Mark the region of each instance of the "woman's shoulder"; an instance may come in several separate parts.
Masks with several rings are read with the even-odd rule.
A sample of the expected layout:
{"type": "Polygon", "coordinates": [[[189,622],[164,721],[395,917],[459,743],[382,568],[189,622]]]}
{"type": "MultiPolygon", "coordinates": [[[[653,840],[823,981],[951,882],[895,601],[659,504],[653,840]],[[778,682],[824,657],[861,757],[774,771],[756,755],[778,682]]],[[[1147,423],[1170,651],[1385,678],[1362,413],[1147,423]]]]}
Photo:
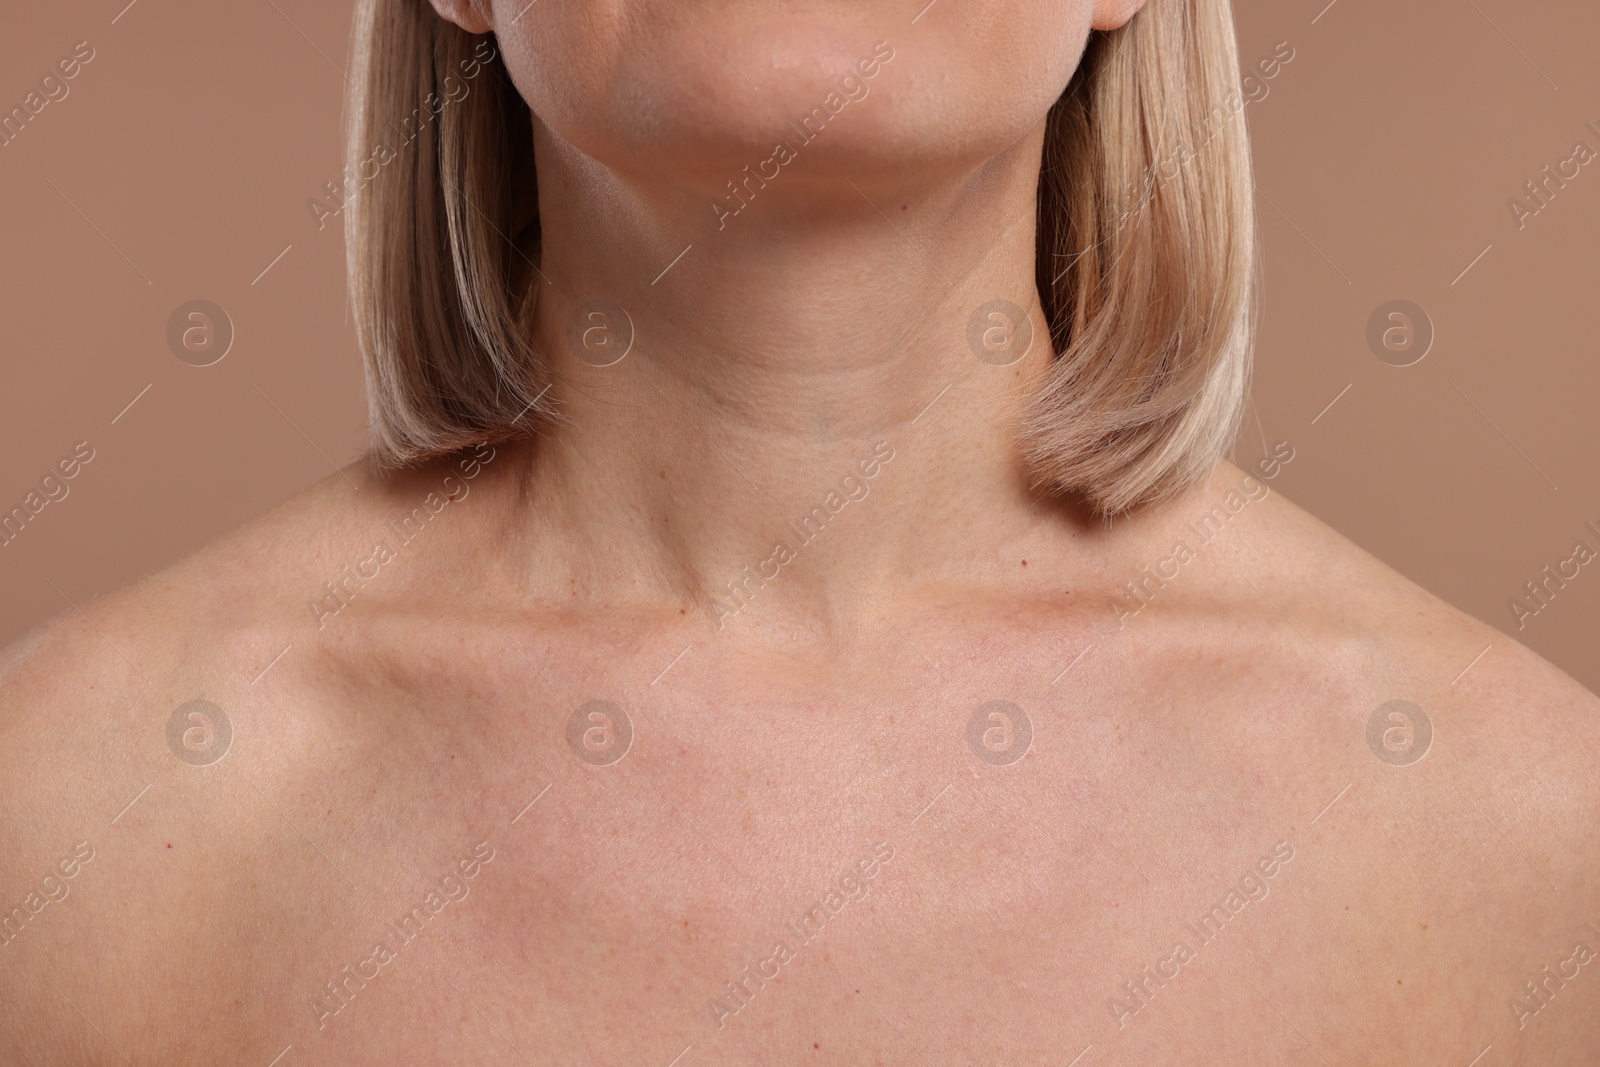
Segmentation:
{"type": "Polygon", "coordinates": [[[1435,1059],[1474,1039],[1462,1063],[1487,1044],[1530,1051],[1541,1043],[1547,1062],[1573,1062],[1600,1037],[1592,990],[1535,998],[1523,984],[1572,959],[1577,943],[1600,950],[1594,901],[1600,898],[1600,701],[1569,676],[1511,638],[1429,593],[1285,498],[1276,480],[1223,464],[1210,480],[1154,520],[1136,580],[1146,604],[1128,601],[1122,633],[1130,648],[1152,635],[1140,658],[1180,697],[1179,730],[1187,745],[1200,733],[1227,748],[1223,763],[1260,798],[1262,813],[1302,853],[1308,882],[1284,903],[1296,941],[1274,938],[1284,957],[1302,960],[1350,1023],[1391,1035],[1392,1063],[1435,1059]],[[1445,1021],[1450,1014],[1474,1020],[1465,1034],[1445,1021]],[[1424,972],[1428,989],[1411,991],[1424,972]],[[1398,1016],[1402,996],[1416,999],[1398,1016]]]}
{"type": "Polygon", "coordinates": [[[366,600],[399,583],[383,582],[366,589],[376,556],[397,556],[404,545],[437,527],[456,525],[455,516],[441,517],[468,496],[494,449],[484,446],[410,470],[380,474],[364,459],[340,469],[159,571],[85,601],[80,599],[0,652],[0,670],[32,686],[67,684],[72,674],[90,670],[104,682],[146,683],[150,667],[159,672],[203,666],[220,675],[244,674],[248,682],[277,655],[285,633],[326,627],[331,616],[365,594],[366,600]]]}
{"type": "Polygon", "coordinates": [[[1246,612],[1351,693],[1389,694],[1433,711],[1435,740],[1443,747],[1455,740],[1468,747],[1458,755],[1481,759],[1500,752],[1508,765],[1549,757],[1600,783],[1591,770],[1600,759],[1600,700],[1566,673],[1514,639],[1424,589],[1274,490],[1257,488],[1254,501],[1246,495],[1248,482],[1265,487],[1262,479],[1224,463],[1209,482],[1201,510],[1183,526],[1197,541],[1206,535],[1205,516],[1220,524],[1231,497],[1248,501],[1227,524],[1236,527],[1216,536],[1218,565],[1209,589],[1227,589],[1233,611],[1246,612]]]}
{"type": "MultiPolygon", "coordinates": [[[[1497,905],[1514,911],[1513,885],[1531,910],[1559,920],[1561,930],[1582,932],[1595,915],[1586,910],[1600,894],[1600,850],[1593,845],[1600,817],[1600,700],[1563,671],[1520,643],[1420,587],[1275,491],[1245,506],[1234,543],[1220,553],[1219,581],[1237,590],[1261,626],[1277,631],[1278,648],[1295,650],[1308,680],[1321,678],[1339,698],[1329,708],[1339,724],[1339,734],[1371,788],[1394,803],[1389,822],[1410,825],[1466,866],[1465,851],[1493,865],[1478,888],[1502,888],[1497,905]]],[[[1245,484],[1246,472],[1225,465],[1207,488],[1211,498],[1222,499],[1245,484]]],[[[1441,902],[1470,891],[1442,866],[1434,872],[1441,902]]],[[[1600,949],[1600,933],[1582,934],[1600,949]]]]}
{"type": "Polygon", "coordinates": [[[419,587],[433,586],[427,568],[395,562],[437,551],[464,537],[463,505],[494,449],[485,446],[416,469],[379,475],[364,459],[339,470],[156,573],[92,598],[80,598],[0,652],[0,777],[13,782],[36,776],[49,783],[40,798],[77,780],[86,788],[106,782],[104,771],[147,757],[171,759],[169,731],[179,708],[197,700],[221,707],[305,696],[308,707],[320,704],[305,688],[335,680],[326,668],[358,659],[370,627],[350,618],[383,619],[386,607],[409,613],[419,587]],[[320,669],[296,671],[310,659],[320,669]]]}
{"type": "MultiPolygon", "coordinates": [[[[0,950],[18,957],[0,975],[0,1062],[48,1049],[78,1048],[89,1063],[108,1055],[67,1004],[88,996],[96,1013],[129,1012],[137,1002],[183,1003],[193,992],[184,985],[203,973],[218,997],[290,975],[293,937],[281,929],[241,942],[237,926],[271,900],[313,902],[325,896],[324,871],[303,861],[318,828],[305,825],[304,799],[348,779],[355,756],[371,740],[350,693],[364,671],[381,676],[374,649],[393,660],[414,652],[417,617],[449,619],[449,592],[436,566],[471,536],[465,513],[478,511],[479,475],[494,451],[478,449],[409,471],[379,476],[363,461],[340,470],[189,555],[122,588],[76,602],[0,652],[0,888],[0,950]],[[52,972],[60,993],[30,977],[52,972]]],[[[138,1030],[139,1018],[98,1019],[112,1033],[138,1030]]]]}
{"type": "MultiPolygon", "coordinates": [[[[366,520],[359,467],[324,480],[179,561],[122,588],[76,602],[0,652],[0,855],[5,856],[0,939],[17,964],[0,969],[0,1019],[15,1012],[19,1026],[0,1025],[0,1061],[31,1050],[75,1048],[90,1063],[110,1054],[64,1005],[88,990],[174,988],[183,971],[229,942],[227,901],[238,898],[239,883],[262,875],[257,860],[283,832],[256,795],[290,796],[304,767],[291,694],[273,686],[302,633],[291,607],[321,585],[341,543],[366,520]],[[49,970],[61,993],[36,980],[49,970]],[[105,945],[115,943],[116,961],[106,959],[105,945]]],[[[97,996],[91,1010],[115,1014],[127,1006],[97,996]]]]}
{"type": "Polygon", "coordinates": [[[277,927],[241,940],[238,925],[261,919],[263,908],[309,909],[326,895],[325,872],[306,860],[319,829],[306,821],[305,798],[349,782],[375,726],[354,692],[417,650],[419,617],[449,625],[471,610],[455,602],[438,569],[472,535],[466,515],[488,513],[476,495],[490,450],[469,450],[441,462],[380,476],[362,461],[337,471],[180,560],[120,588],[76,602],[0,651],[0,894],[0,950],[17,958],[0,972],[0,1062],[73,1047],[95,1063],[109,1053],[56,991],[35,977],[48,971],[69,1000],[114,1017],[96,1019],[109,1033],[137,1031],[150,1002],[181,1004],[197,992],[185,985],[206,974],[209,995],[227,996],[263,984],[289,985],[298,941],[277,927]]]}
{"type": "MultiPolygon", "coordinates": [[[[1535,694],[1591,713],[1600,709],[1600,701],[1564,672],[1512,638],[1420,586],[1249,473],[1224,464],[1210,482],[1210,495],[1221,502],[1252,481],[1261,486],[1259,503],[1249,503],[1252,521],[1242,525],[1221,572],[1224,581],[1242,582],[1250,597],[1291,630],[1318,627],[1331,637],[1342,635],[1366,656],[1345,666],[1412,679],[1428,689],[1442,684],[1454,700],[1470,705],[1504,698],[1504,686],[1514,684],[1526,697],[1535,694]]],[[[1226,507],[1213,507],[1202,513],[1215,521],[1226,507]]],[[[1190,521],[1188,530],[1202,531],[1201,521],[1190,521]]],[[[1306,644],[1309,630],[1299,638],[1306,644]]]]}
{"type": "MultiPolygon", "coordinates": [[[[0,651],[0,778],[25,787],[7,791],[0,804],[59,814],[108,802],[126,781],[140,787],[153,766],[201,759],[204,754],[171,751],[169,727],[178,708],[191,704],[223,708],[272,693],[277,667],[308,631],[303,603],[339,573],[341,551],[377,513],[370,499],[378,495],[362,465],[356,465],[323,479],[221,537],[154,573],[94,597],[75,597],[65,609],[0,651]]],[[[14,825],[20,811],[10,810],[0,822],[14,825]]],[[[204,731],[191,731],[186,737],[194,745],[204,731]]]]}
{"type": "Polygon", "coordinates": [[[8,694],[28,693],[30,701],[92,683],[98,688],[125,692],[185,668],[202,668],[220,674],[247,670],[254,658],[264,652],[279,628],[272,621],[284,596],[325,569],[342,531],[360,523],[364,507],[357,481],[368,476],[357,466],[322,480],[164,568],[92,598],[74,598],[65,609],[21,636],[0,654],[0,671],[9,679],[8,694]]]}

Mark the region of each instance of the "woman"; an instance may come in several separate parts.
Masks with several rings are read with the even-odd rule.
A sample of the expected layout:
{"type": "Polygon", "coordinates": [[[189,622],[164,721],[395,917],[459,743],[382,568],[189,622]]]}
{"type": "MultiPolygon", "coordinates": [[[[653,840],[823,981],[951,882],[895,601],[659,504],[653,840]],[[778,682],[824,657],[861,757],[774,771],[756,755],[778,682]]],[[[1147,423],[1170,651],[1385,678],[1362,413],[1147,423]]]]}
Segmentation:
{"type": "Polygon", "coordinates": [[[1591,1063],[1600,1038],[1596,700],[1548,664],[1426,594],[1271,492],[1293,439],[1240,468],[1225,461],[1245,392],[1255,260],[1251,189],[1230,15],[1223,0],[884,0],[763,5],[663,0],[363,0],[344,207],[372,415],[373,454],[177,566],[60,618],[12,648],[4,663],[5,935],[0,1037],[5,1062],[337,1064],[750,1063],[1591,1063]]]}

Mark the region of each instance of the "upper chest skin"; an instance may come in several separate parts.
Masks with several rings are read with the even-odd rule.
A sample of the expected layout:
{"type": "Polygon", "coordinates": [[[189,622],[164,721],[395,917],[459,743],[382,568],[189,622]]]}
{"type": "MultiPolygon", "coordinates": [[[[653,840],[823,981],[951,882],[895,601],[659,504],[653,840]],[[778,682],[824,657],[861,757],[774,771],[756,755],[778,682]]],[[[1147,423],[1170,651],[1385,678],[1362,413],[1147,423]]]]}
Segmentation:
{"type": "Polygon", "coordinates": [[[288,671],[281,693],[242,718],[230,776],[181,785],[182,801],[148,807],[138,833],[176,836],[191,848],[244,827],[252,847],[195,888],[197,912],[168,934],[183,961],[170,975],[206,1003],[188,1049],[246,1031],[253,1046],[311,1063],[626,1063],[733,1063],[1063,1063],[1082,1052],[1108,1062],[1183,1062],[1197,1047],[1232,1063],[1405,1062],[1477,1039],[1456,1033],[1463,1018],[1492,1037],[1521,978],[1504,960],[1550,928],[1502,903],[1506,881],[1534,883],[1453,816],[1464,803],[1442,760],[1398,768],[1373,757],[1362,730],[1374,698],[1304,647],[1278,641],[1171,642],[1153,621],[1140,638],[1096,647],[1089,627],[979,636],[913,630],[822,663],[758,660],[670,642],[553,644],[495,629],[374,655],[311,688],[288,671]]]}

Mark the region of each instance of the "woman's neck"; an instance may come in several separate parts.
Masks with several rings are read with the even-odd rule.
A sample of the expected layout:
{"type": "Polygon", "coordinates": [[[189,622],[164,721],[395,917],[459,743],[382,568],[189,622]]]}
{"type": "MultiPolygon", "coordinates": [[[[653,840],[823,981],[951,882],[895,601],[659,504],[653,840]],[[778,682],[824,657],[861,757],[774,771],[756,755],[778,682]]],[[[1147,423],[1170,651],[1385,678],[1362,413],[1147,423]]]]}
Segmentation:
{"type": "Polygon", "coordinates": [[[997,545],[1025,538],[1046,510],[1030,487],[1016,442],[1016,414],[1053,355],[1035,284],[1035,201],[1042,130],[994,158],[959,168],[920,167],[915,183],[893,176],[855,176],[803,148],[764,185],[736,171],[744,201],[700,178],[679,182],[623,174],[584,155],[541,128],[537,139],[542,245],[534,342],[558,370],[553,393],[563,418],[540,436],[528,468],[527,516],[543,575],[600,602],[654,598],[700,604],[719,624],[758,601],[766,618],[831,629],[916,573],[933,578],[993,562],[997,545]],[[581,546],[584,558],[571,558],[559,545],[581,546]]]}

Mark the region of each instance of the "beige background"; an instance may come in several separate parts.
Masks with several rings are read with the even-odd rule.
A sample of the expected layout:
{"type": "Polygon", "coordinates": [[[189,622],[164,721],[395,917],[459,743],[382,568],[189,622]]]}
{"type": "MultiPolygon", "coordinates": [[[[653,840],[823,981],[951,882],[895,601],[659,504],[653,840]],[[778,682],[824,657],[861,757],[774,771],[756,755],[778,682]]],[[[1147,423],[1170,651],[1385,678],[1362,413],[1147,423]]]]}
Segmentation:
{"type": "MultiPolygon", "coordinates": [[[[1593,5],[1449,0],[1390,5],[1372,0],[1238,0],[1241,61],[1248,65],[1285,39],[1296,53],[1246,111],[1254,139],[1268,278],[1251,418],[1236,454],[1249,463],[1272,441],[1290,440],[1297,454],[1274,486],[1425,587],[1526,643],[1593,689],[1600,689],[1600,561],[1585,568],[1519,633],[1506,601],[1582,537],[1599,550],[1600,498],[1595,247],[1600,235],[1600,160],[1585,167],[1519,230],[1507,201],[1583,140],[1600,152],[1600,71],[1594,62],[1600,17],[1593,5]],[[1366,321],[1377,305],[1401,297],[1423,306],[1437,331],[1430,354],[1410,368],[1382,363],[1366,345],[1366,321]]],[[[92,444],[95,459],[0,554],[0,643],[75,603],[169,563],[348,461],[364,444],[360,372],[345,311],[340,232],[317,229],[306,203],[341,171],[339,133],[351,5],[320,0],[95,0],[91,3],[12,5],[0,37],[0,109],[8,110],[82,39],[96,56],[0,155],[0,312],[4,322],[0,406],[0,510],[10,510],[78,440],[92,444]],[[226,308],[238,337],[222,362],[200,369],[176,360],[164,340],[168,314],[193,297],[226,308]]]]}

